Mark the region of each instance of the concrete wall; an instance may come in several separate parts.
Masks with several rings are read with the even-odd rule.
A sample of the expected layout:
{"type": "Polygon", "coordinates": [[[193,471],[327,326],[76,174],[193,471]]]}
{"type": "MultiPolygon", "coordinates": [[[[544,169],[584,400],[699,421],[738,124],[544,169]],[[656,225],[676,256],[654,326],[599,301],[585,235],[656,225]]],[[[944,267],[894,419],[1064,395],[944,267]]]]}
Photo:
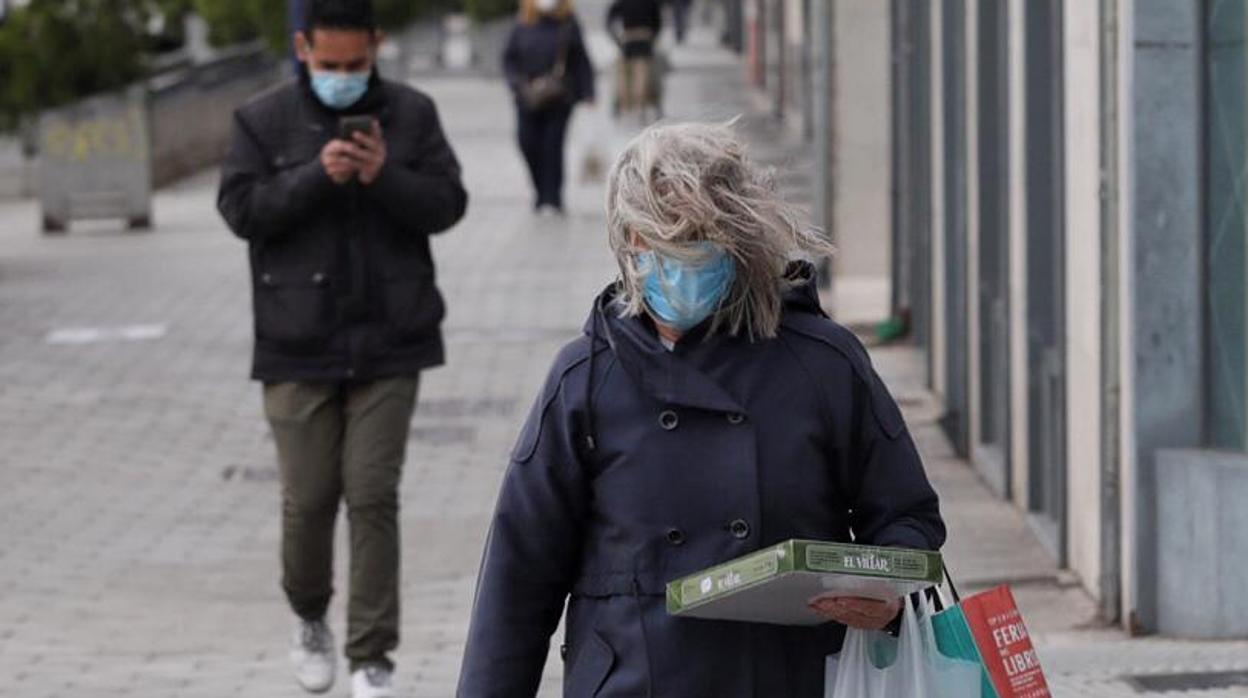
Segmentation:
{"type": "Polygon", "coordinates": [[[1134,253],[1132,264],[1134,416],[1136,469],[1133,496],[1136,545],[1134,602],[1139,628],[1148,631],[1157,629],[1157,553],[1155,455],[1158,449],[1198,447],[1202,439],[1203,379],[1202,314],[1202,232],[1200,104],[1201,64],[1199,3],[1136,0],[1133,14],[1134,35],[1130,142],[1133,149],[1131,235],[1134,253]]]}
{"type": "Polygon", "coordinates": [[[1102,289],[1101,269],[1100,128],[1100,59],[1098,3],[1069,0],[1064,5],[1064,43],[1065,228],[1067,448],[1067,561],[1091,594],[1099,594],[1101,522],[1101,331],[1100,300],[1102,289]]]}
{"type": "Polygon", "coordinates": [[[281,76],[281,64],[264,53],[249,53],[208,65],[191,68],[181,75],[170,76],[168,86],[154,88],[151,98],[149,121],[152,135],[153,179],[155,185],[160,186],[219,163],[228,146],[232,125],[232,111],[248,98],[276,82],[281,76]]]}
{"type": "Polygon", "coordinates": [[[803,0],[786,0],[784,7],[784,18],[786,29],[786,43],[784,47],[786,65],[783,112],[786,126],[792,131],[804,138],[809,138],[813,131],[811,75],[811,64],[807,46],[810,18],[806,16],[803,0]]]}
{"type": "Polygon", "coordinates": [[[1242,572],[1248,568],[1248,538],[1242,533],[1248,529],[1248,509],[1242,505],[1248,496],[1248,455],[1196,450],[1160,450],[1156,455],[1155,469],[1157,481],[1159,547],[1165,563],[1159,564],[1157,630],[1169,636],[1220,639],[1248,637],[1248,597],[1243,593],[1244,583],[1242,572]]]}
{"type": "Polygon", "coordinates": [[[839,250],[834,262],[834,305],[839,319],[845,322],[880,320],[888,315],[891,233],[891,140],[889,115],[890,63],[889,3],[884,1],[832,0],[835,17],[835,65],[834,144],[837,174],[834,185],[832,234],[839,250]],[[851,311],[860,317],[847,316],[840,311],[851,311]]]}
{"type": "MultiPolygon", "coordinates": [[[[252,95],[275,83],[281,76],[281,63],[256,50],[151,79],[148,117],[154,186],[161,186],[214,165],[220,161],[228,145],[234,109],[252,95]]],[[[38,193],[39,159],[28,161],[23,158],[17,140],[0,139],[0,199],[34,196],[38,193]]]]}

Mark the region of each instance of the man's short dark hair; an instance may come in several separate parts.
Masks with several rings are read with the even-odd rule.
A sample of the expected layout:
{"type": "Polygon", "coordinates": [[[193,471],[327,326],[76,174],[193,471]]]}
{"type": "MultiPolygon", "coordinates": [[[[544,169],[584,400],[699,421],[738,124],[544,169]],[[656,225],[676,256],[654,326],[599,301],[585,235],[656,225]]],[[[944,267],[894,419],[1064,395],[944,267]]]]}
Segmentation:
{"type": "Polygon", "coordinates": [[[315,29],[353,30],[373,32],[377,29],[376,20],[372,0],[304,0],[307,2],[304,29],[309,38],[315,29]]]}

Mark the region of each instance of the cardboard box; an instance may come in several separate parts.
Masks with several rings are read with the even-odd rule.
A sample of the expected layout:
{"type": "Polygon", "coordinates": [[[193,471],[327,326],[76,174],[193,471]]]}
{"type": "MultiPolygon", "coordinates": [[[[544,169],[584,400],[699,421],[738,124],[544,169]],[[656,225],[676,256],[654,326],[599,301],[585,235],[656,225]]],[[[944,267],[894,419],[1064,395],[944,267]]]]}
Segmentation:
{"type": "Polygon", "coordinates": [[[667,586],[667,610],[673,616],[792,625],[817,625],[827,621],[809,608],[810,601],[822,596],[851,596],[890,600],[939,584],[942,579],[942,561],[940,552],[799,540],[790,540],[671,582],[667,586]]]}

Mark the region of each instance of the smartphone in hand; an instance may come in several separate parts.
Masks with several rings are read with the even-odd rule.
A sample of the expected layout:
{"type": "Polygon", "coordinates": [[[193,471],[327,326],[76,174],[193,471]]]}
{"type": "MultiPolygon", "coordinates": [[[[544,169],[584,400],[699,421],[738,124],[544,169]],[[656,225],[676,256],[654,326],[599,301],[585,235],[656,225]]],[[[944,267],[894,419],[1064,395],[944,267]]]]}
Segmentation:
{"type": "Polygon", "coordinates": [[[354,136],[356,133],[373,134],[375,119],[371,116],[363,115],[365,116],[345,116],[340,118],[338,124],[338,137],[343,140],[350,142],[355,142],[354,136]]]}

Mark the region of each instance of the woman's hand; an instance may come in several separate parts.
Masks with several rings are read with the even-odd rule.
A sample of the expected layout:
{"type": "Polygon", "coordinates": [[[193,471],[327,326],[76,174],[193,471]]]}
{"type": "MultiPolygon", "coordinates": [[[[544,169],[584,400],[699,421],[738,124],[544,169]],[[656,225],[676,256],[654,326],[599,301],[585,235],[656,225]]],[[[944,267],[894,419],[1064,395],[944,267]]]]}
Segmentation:
{"type": "Polygon", "coordinates": [[[852,597],[824,597],[811,602],[810,607],[820,615],[829,620],[841,623],[849,627],[866,630],[881,630],[891,623],[901,610],[902,599],[898,598],[889,601],[852,597]]]}

